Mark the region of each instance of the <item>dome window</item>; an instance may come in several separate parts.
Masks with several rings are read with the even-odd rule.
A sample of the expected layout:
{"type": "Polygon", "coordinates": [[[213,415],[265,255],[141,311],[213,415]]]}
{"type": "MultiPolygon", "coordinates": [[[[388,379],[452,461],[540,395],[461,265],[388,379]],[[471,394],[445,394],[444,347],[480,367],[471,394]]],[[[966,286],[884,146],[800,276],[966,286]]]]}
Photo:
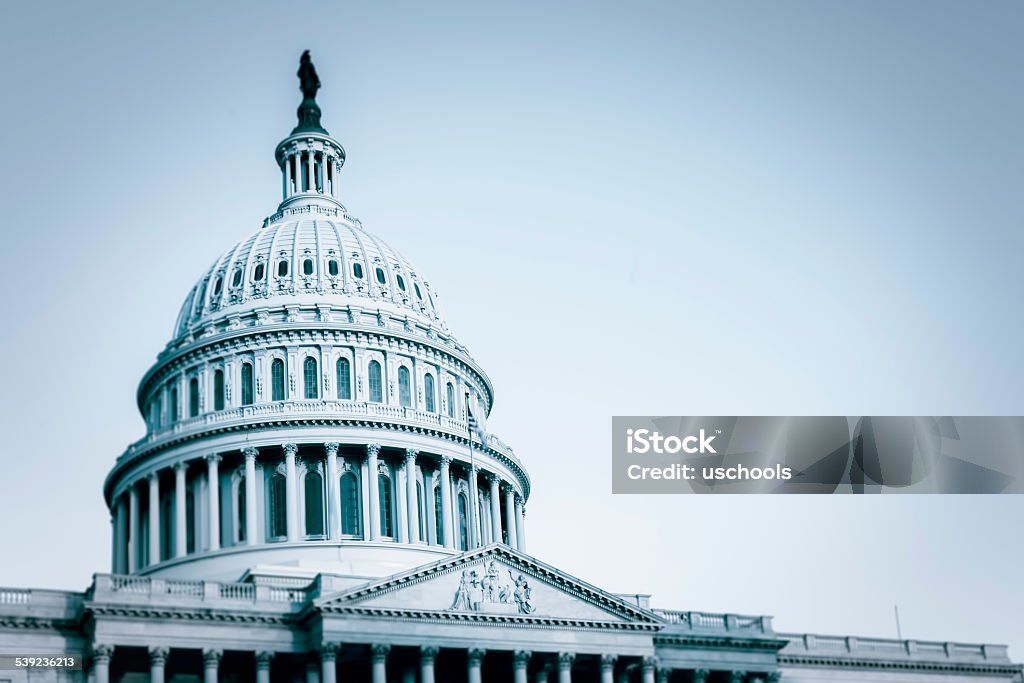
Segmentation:
{"type": "Polygon", "coordinates": [[[363,269],[361,263],[353,263],[353,274],[355,278],[359,279],[363,279],[363,269]]]}
{"type": "Polygon", "coordinates": [[[422,296],[421,291],[417,283],[414,283],[414,287],[416,295],[418,299],[422,300],[422,296]]]}
{"type": "Polygon", "coordinates": [[[218,275],[215,279],[212,292],[212,296],[216,297],[221,293],[222,283],[222,278],[218,275]]]}
{"type": "Polygon", "coordinates": [[[338,261],[334,259],[330,259],[328,262],[328,271],[330,276],[335,277],[339,275],[339,266],[338,261]]]}
{"type": "Polygon", "coordinates": [[[265,272],[265,268],[263,263],[258,263],[254,269],[253,278],[252,278],[254,282],[258,282],[264,279],[265,272]]]}
{"type": "Polygon", "coordinates": [[[397,275],[396,277],[398,285],[401,291],[406,291],[406,286],[404,280],[401,275],[397,275]]]}
{"type": "Polygon", "coordinates": [[[286,277],[288,274],[288,260],[282,260],[278,262],[277,273],[277,277],[286,277]]]}
{"type": "Polygon", "coordinates": [[[242,281],[242,277],[243,273],[241,268],[236,268],[233,274],[232,281],[232,287],[238,287],[242,281]]]}
{"type": "Polygon", "coordinates": [[[383,269],[378,267],[376,270],[376,278],[379,284],[384,285],[386,284],[386,278],[383,269]]]}
{"type": "Polygon", "coordinates": [[[303,261],[303,273],[305,276],[309,276],[313,274],[314,270],[313,260],[308,258],[303,261]]]}

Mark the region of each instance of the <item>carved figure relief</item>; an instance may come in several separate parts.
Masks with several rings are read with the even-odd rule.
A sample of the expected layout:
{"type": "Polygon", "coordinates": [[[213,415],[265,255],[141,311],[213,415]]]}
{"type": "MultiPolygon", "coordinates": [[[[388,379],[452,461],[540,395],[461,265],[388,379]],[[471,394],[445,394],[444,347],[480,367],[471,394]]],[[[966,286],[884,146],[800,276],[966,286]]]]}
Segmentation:
{"type": "Polygon", "coordinates": [[[526,577],[522,574],[516,575],[507,568],[503,570],[493,558],[478,569],[464,569],[450,610],[479,612],[505,605],[514,606],[519,614],[531,614],[536,610],[532,602],[532,590],[526,577]]]}

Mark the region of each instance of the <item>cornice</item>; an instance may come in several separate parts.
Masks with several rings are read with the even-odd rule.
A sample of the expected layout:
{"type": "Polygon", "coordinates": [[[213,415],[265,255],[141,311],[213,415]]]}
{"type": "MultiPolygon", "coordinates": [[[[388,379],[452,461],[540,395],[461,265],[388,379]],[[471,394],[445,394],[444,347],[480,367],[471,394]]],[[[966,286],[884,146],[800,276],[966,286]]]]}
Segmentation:
{"type": "Polygon", "coordinates": [[[205,609],[189,609],[169,607],[160,607],[137,605],[103,605],[92,604],[85,608],[93,617],[107,617],[137,619],[147,619],[235,623],[277,625],[292,625],[298,622],[297,614],[283,614],[205,609]]]}
{"type": "Polygon", "coordinates": [[[706,649],[755,650],[760,650],[776,652],[782,649],[788,644],[787,640],[767,636],[763,638],[745,637],[738,637],[724,634],[720,636],[709,634],[705,635],[677,634],[662,632],[655,637],[655,645],[687,646],[698,647],[706,649]]]}
{"type": "Polygon", "coordinates": [[[585,620],[549,617],[518,616],[514,615],[387,608],[369,608],[353,606],[325,606],[320,610],[323,614],[335,616],[360,616],[400,620],[414,620],[435,623],[467,623],[515,628],[548,628],[555,627],[566,630],[608,630],[619,631],[652,632],[659,630],[662,625],[646,622],[620,622],[596,620],[585,620]]]}
{"type": "Polygon", "coordinates": [[[1005,675],[1018,675],[1022,670],[1020,664],[992,664],[961,662],[938,662],[851,658],[841,657],[789,655],[779,654],[778,664],[788,666],[842,668],[894,670],[925,672],[949,672],[982,675],[988,674],[1005,675]]]}

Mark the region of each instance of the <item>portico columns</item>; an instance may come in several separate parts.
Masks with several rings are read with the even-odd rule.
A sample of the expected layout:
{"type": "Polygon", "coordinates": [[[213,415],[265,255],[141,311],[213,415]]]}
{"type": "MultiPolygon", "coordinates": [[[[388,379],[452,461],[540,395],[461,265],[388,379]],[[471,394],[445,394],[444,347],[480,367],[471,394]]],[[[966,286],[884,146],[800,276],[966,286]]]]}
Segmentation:
{"type": "Polygon", "coordinates": [[[311,657],[306,664],[306,678],[305,676],[306,683],[320,683],[320,669],[314,657],[311,657]]]}
{"type": "Polygon", "coordinates": [[[482,683],[482,677],[481,670],[482,660],[486,652],[484,649],[476,648],[470,648],[467,653],[468,671],[468,683],[482,683]]]}
{"type": "Polygon", "coordinates": [[[375,644],[371,646],[372,664],[372,683],[387,683],[386,665],[386,661],[390,648],[388,644],[375,644]]]}
{"type": "Polygon", "coordinates": [[[322,683],[337,683],[336,664],[336,659],[339,648],[338,643],[324,643],[320,649],[321,673],[321,679],[322,683]]]}
{"type": "Polygon", "coordinates": [[[116,538],[114,573],[121,574],[128,573],[128,561],[127,557],[128,547],[128,526],[127,504],[123,496],[119,496],[115,510],[116,538]]]}
{"type": "Polygon", "coordinates": [[[525,532],[523,516],[523,499],[520,495],[516,494],[515,499],[514,513],[515,517],[515,524],[517,542],[515,547],[522,552],[526,550],[525,532]]]}
{"type": "Polygon", "coordinates": [[[602,654],[600,660],[600,679],[601,683],[614,683],[613,678],[614,669],[617,658],[615,655],[607,654],[602,654]]]}
{"type": "Polygon", "coordinates": [[[287,536],[288,542],[297,542],[299,538],[297,503],[297,481],[296,458],[298,447],[296,443],[287,443],[283,445],[285,454],[286,474],[286,519],[287,536]]]}
{"type": "Polygon", "coordinates": [[[307,170],[307,192],[315,192],[316,188],[316,183],[314,167],[314,152],[310,150],[306,152],[307,170]]]}
{"type": "Polygon", "coordinates": [[[492,542],[497,543],[502,543],[502,534],[500,508],[499,487],[499,478],[491,473],[487,478],[490,489],[491,519],[492,525],[492,542]]]}
{"type": "Polygon", "coordinates": [[[515,499],[515,493],[511,486],[504,486],[506,511],[507,543],[511,548],[518,548],[518,536],[516,532],[515,499]]]}
{"type": "Polygon", "coordinates": [[[204,683],[218,683],[218,674],[219,664],[223,651],[216,649],[203,649],[204,674],[203,679],[204,683]]]}
{"type": "Polygon", "coordinates": [[[558,654],[558,669],[559,673],[558,678],[558,683],[571,683],[572,679],[571,672],[572,666],[575,658],[575,654],[570,652],[562,652],[558,654]]]}
{"type": "Polygon", "coordinates": [[[164,683],[165,679],[165,664],[170,650],[166,647],[150,647],[148,651],[150,663],[150,683],[164,683]]]}
{"type": "Polygon", "coordinates": [[[185,556],[187,552],[187,547],[186,480],[187,462],[180,462],[174,467],[175,473],[175,557],[179,558],[185,556]]]}
{"type": "Polygon", "coordinates": [[[376,540],[380,538],[380,506],[379,491],[378,456],[381,448],[380,444],[368,444],[367,449],[367,468],[369,487],[368,497],[370,516],[370,540],[376,540]]]}
{"type": "Polygon", "coordinates": [[[421,540],[419,532],[419,508],[417,500],[416,460],[419,451],[412,449],[407,449],[405,459],[406,498],[408,514],[408,542],[417,543],[421,540]]]}
{"type": "Polygon", "coordinates": [[[642,683],[655,683],[655,671],[657,664],[657,658],[653,656],[644,656],[641,663],[642,679],[642,683]]]}
{"type": "Polygon", "coordinates": [[[285,185],[284,198],[289,198],[292,194],[292,156],[286,153],[284,160],[284,171],[285,185]]]}
{"type": "Polygon", "coordinates": [[[706,669],[698,669],[694,671],[693,678],[693,683],[706,683],[707,680],[710,674],[710,670],[706,669]]]}
{"type": "Polygon", "coordinates": [[[656,677],[657,683],[668,683],[669,678],[670,674],[670,670],[666,668],[659,667],[657,670],[656,677]]]}
{"type": "Polygon", "coordinates": [[[218,467],[221,457],[216,454],[206,455],[209,511],[208,519],[209,523],[209,550],[214,551],[220,549],[220,514],[219,491],[219,474],[218,467]]]}
{"type": "Polygon", "coordinates": [[[744,683],[746,676],[746,672],[744,671],[735,670],[730,672],[729,679],[730,683],[744,683]]]}
{"type": "Polygon", "coordinates": [[[443,546],[450,549],[454,548],[454,537],[452,519],[452,510],[451,489],[450,470],[451,458],[443,455],[440,460],[440,480],[442,511],[442,526],[443,546]]]}
{"type": "Polygon", "coordinates": [[[255,653],[256,675],[256,683],[270,683],[270,666],[274,653],[269,651],[258,651],[255,653]]]}
{"type": "Polygon", "coordinates": [[[513,654],[513,683],[527,683],[527,668],[529,660],[531,656],[531,652],[523,650],[516,650],[513,654]]]}
{"type": "Polygon", "coordinates": [[[149,535],[148,562],[149,567],[160,562],[160,508],[159,475],[156,471],[148,475],[148,531],[149,535]]]}
{"type": "Polygon", "coordinates": [[[103,644],[94,644],[92,647],[92,665],[96,683],[110,683],[109,670],[110,660],[114,650],[114,646],[103,644]]]}
{"type": "Polygon", "coordinates": [[[324,444],[327,456],[328,496],[329,496],[328,515],[329,528],[328,533],[331,540],[341,539],[341,498],[337,464],[337,456],[340,445],[334,441],[324,444]]]}
{"type": "Polygon", "coordinates": [[[534,683],[548,683],[549,678],[549,674],[553,666],[549,663],[543,666],[536,671],[534,679],[534,683]]]}
{"type": "Polygon", "coordinates": [[[244,480],[245,490],[245,519],[238,522],[245,524],[245,537],[247,545],[254,545],[258,543],[257,534],[256,486],[256,469],[255,465],[258,452],[257,448],[249,447],[243,450],[245,461],[245,476],[244,480]]]}
{"type": "Polygon", "coordinates": [[[420,651],[420,657],[421,683],[435,683],[435,670],[434,670],[436,658],[439,652],[439,648],[435,646],[421,646],[420,651]]]}
{"type": "Polygon", "coordinates": [[[129,532],[128,555],[128,570],[130,574],[138,571],[140,567],[140,560],[139,556],[141,549],[139,524],[140,520],[139,500],[136,486],[134,483],[129,486],[129,532]]]}

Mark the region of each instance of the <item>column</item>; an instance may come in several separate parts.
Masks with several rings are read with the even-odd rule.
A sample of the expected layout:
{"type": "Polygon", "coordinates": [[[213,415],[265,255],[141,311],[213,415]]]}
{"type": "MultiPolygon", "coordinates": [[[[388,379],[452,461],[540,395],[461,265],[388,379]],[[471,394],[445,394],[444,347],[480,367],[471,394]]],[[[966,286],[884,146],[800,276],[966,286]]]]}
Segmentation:
{"type": "Polygon", "coordinates": [[[297,542],[299,538],[297,503],[297,484],[296,457],[298,446],[294,443],[287,443],[283,445],[286,462],[286,514],[287,538],[289,542],[297,542]]]}
{"type": "Polygon", "coordinates": [[[408,449],[405,456],[406,494],[408,513],[408,535],[410,543],[420,543],[419,524],[419,507],[417,502],[416,459],[419,452],[413,449],[408,449]]]}
{"type": "Polygon", "coordinates": [[[323,643],[320,649],[321,677],[322,683],[337,683],[336,662],[337,655],[339,648],[339,643],[323,643]]]}
{"type": "Polygon", "coordinates": [[[288,198],[292,193],[292,158],[286,151],[284,158],[284,184],[285,182],[284,198],[288,198]]]}
{"type": "Polygon", "coordinates": [[[328,534],[330,539],[336,540],[341,538],[341,507],[340,484],[337,463],[337,456],[341,444],[334,442],[327,442],[325,446],[327,457],[328,494],[328,534]]]}
{"type": "Polygon", "coordinates": [[[644,656],[641,663],[642,679],[642,683],[655,683],[655,671],[657,664],[657,658],[653,656],[644,656]]]}
{"type": "Polygon", "coordinates": [[[187,493],[186,482],[187,463],[181,462],[174,467],[175,473],[175,557],[185,557],[187,550],[187,530],[186,497],[187,493]]]}
{"type": "Polygon", "coordinates": [[[110,683],[109,671],[110,661],[114,651],[114,646],[103,644],[93,644],[92,649],[92,665],[96,683],[110,683]]]}
{"type": "Polygon", "coordinates": [[[270,666],[274,653],[269,651],[258,651],[255,653],[256,675],[256,683],[270,683],[270,666]]]}
{"type": "Polygon", "coordinates": [[[729,679],[730,683],[744,683],[746,676],[746,671],[734,670],[729,673],[729,679]]]}
{"type": "Polygon", "coordinates": [[[490,495],[492,526],[492,538],[494,543],[502,543],[502,533],[500,509],[500,488],[499,490],[500,480],[496,475],[490,474],[487,479],[490,487],[490,495]]]}
{"type": "Polygon", "coordinates": [[[407,487],[405,483],[405,471],[403,466],[397,464],[393,469],[393,487],[394,497],[393,516],[394,536],[399,543],[409,543],[407,492],[407,487]]]}
{"type": "Polygon", "coordinates": [[[127,526],[128,522],[127,504],[123,496],[119,496],[116,503],[115,510],[116,542],[115,540],[115,561],[113,572],[119,574],[124,574],[128,572],[128,561],[127,557],[128,547],[128,530],[127,526]]]}
{"type": "Polygon", "coordinates": [[[315,659],[315,655],[311,655],[306,664],[306,675],[305,677],[306,683],[320,683],[320,667],[315,659]]]}
{"type": "Polygon", "coordinates": [[[543,666],[536,671],[534,681],[536,683],[548,683],[550,673],[552,669],[552,665],[549,663],[543,666]]]}
{"type": "Polygon", "coordinates": [[[571,670],[575,658],[575,654],[570,652],[562,652],[558,654],[558,683],[571,683],[572,679],[571,670]]]}
{"type": "Polygon", "coordinates": [[[516,528],[515,503],[515,493],[511,486],[504,487],[505,496],[506,518],[507,544],[514,549],[518,547],[516,528]]]}
{"type": "Polygon", "coordinates": [[[482,683],[482,673],[481,675],[482,660],[486,651],[479,648],[472,648],[467,651],[468,673],[468,683],[482,683]]]}
{"type": "Polygon", "coordinates": [[[421,683],[435,683],[435,670],[434,670],[436,658],[439,652],[439,648],[435,646],[421,646],[420,651],[420,657],[421,683]]]}
{"type": "Polygon", "coordinates": [[[223,651],[216,649],[204,649],[202,654],[203,658],[204,670],[203,683],[218,683],[218,674],[219,664],[223,651]]]}
{"type": "Polygon", "coordinates": [[[164,683],[165,679],[165,664],[170,650],[166,647],[150,647],[148,651],[150,664],[150,683],[164,683]]]}
{"type": "Polygon", "coordinates": [[[367,449],[367,469],[369,488],[368,494],[369,502],[370,520],[369,539],[374,540],[380,539],[380,518],[378,482],[378,457],[381,446],[377,444],[368,444],[367,449]]]}
{"type": "Polygon", "coordinates": [[[140,532],[139,527],[140,515],[138,494],[134,482],[129,486],[129,513],[128,572],[133,573],[139,570],[140,559],[138,556],[140,548],[139,537],[140,532]]]}
{"type": "Polygon", "coordinates": [[[438,545],[437,530],[437,512],[435,504],[433,492],[434,488],[433,473],[425,469],[423,470],[424,482],[424,499],[423,503],[425,515],[425,524],[426,538],[421,540],[430,545],[438,545]]]}
{"type": "Polygon", "coordinates": [[[517,543],[516,548],[521,551],[526,551],[525,534],[523,515],[523,500],[521,496],[516,493],[514,506],[515,520],[514,524],[516,531],[517,543]]]}
{"type": "Polygon", "coordinates": [[[707,680],[711,672],[707,669],[698,669],[694,671],[693,683],[706,683],[707,680]]]}
{"type": "Polygon", "coordinates": [[[306,151],[307,173],[307,191],[314,192],[316,187],[316,183],[314,165],[314,159],[315,153],[311,150],[306,151]]]}
{"type": "Polygon", "coordinates": [[[656,679],[657,683],[668,683],[671,670],[667,668],[662,667],[658,667],[656,674],[656,679]]]}
{"type": "Polygon", "coordinates": [[[513,683],[527,683],[527,669],[531,653],[530,651],[520,650],[516,650],[513,654],[513,683]]]}
{"type": "Polygon", "coordinates": [[[608,654],[602,654],[600,660],[600,683],[614,683],[613,676],[614,668],[616,663],[617,657],[616,655],[608,654]]]}
{"type": "Polygon", "coordinates": [[[243,450],[245,461],[245,520],[238,520],[245,525],[245,536],[247,545],[254,545],[258,543],[256,491],[256,459],[258,455],[258,448],[248,447],[243,450]]]}
{"type": "Polygon", "coordinates": [[[452,509],[451,487],[450,470],[451,458],[444,455],[440,460],[440,481],[442,505],[442,527],[443,543],[444,547],[451,549],[455,548],[454,539],[452,509]]]}
{"type": "Polygon", "coordinates": [[[390,645],[384,644],[373,644],[371,647],[372,671],[372,683],[387,683],[386,662],[388,654],[390,649],[390,645]]]}
{"type": "Polygon", "coordinates": [[[479,471],[478,467],[474,465],[469,470],[468,477],[469,499],[470,510],[469,511],[469,519],[471,523],[471,527],[469,533],[469,549],[480,547],[482,541],[479,496],[477,481],[479,475],[479,471]]]}
{"type": "Polygon", "coordinates": [[[149,532],[148,565],[150,566],[158,564],[160,560],[160,507],[159,476],[157,472],[153,472],[148,477],[148,520],[149,532]]]}
{"type": "Polygon", "coordinates": [[[220,513],[219,490],[219,472],[218,465],[221,459],[220,455],[212,454],[206,456],[209,512],[209,550],[214,551],[220,549],[220,513]]]}

